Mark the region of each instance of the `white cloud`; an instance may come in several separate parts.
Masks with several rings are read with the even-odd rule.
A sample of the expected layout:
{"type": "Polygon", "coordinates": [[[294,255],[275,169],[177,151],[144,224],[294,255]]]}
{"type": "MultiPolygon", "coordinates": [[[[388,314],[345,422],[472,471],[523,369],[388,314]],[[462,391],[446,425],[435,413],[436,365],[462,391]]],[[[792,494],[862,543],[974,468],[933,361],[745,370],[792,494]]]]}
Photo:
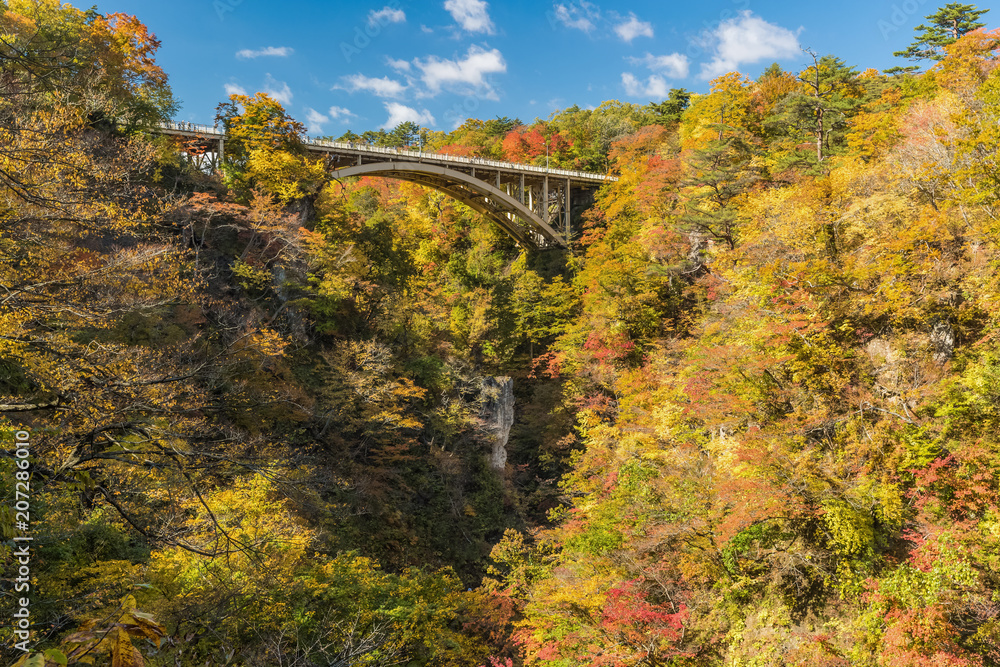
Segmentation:
{"type": "Polygon", "coordinates": [[[656,72],[661,72],[669,77],[681,79],[688,76],[690,63],[686,55],[678,53],[674,53],[660,56],[655,56],[647,52],[644,57],[640,58],[630,57],[627,60],[632,64],[637,65],[641,64],[646,66],[650,70],[656,72]]]}
{"type": "Polygon", "coordinates": [[[306,120],[309,133],[318,134],[323,132],[323,125],[332,121],[339,120],[343,122],[356,115],[345,108],[337,106],[331,106],[326,114],[321,113],[311,108],[306,108],[306,120]]]}
{"type": "Polygon", "coordinates": [[[496,93],[484,76],[488,74],[506,72],[506,64],[500,51],[496,49],[488,50],[472,45],[463,59],[449,60],[431,56],[426,59],[414,61],[421,74],[421,78],[431,95],[435,95],[446,87],[466,92],[474,91],[482,94],[491,99],[497,99],[496,93]]]}
{"type": "Polygon", "coordinates": [[[630,42],[637,37],[643,36],[652,38],[654,34],[652,26],[649,22],[640,21],[634,13],[630,13],[628,20],[618,24],[614,28],[615,33],[624,41],[630,42]]]}
{"type": "Polygon", "coordinates": [[[247,95],[246,90],[241,86],[237,84],[233,83],[226,83],[224,86],[225,91],[227,96],[234,95],[247,95]]]}
{"type": "Polygon", "coordinates": [[[714,30],[703,36],[703,46],[714,49],[715,54],[712,62],[702,64],[701,76],[707,80],[737,69],[741,64],[758,62],[767,59],[778,59],[790,57],[799,54],[800,47],[797,37],[801,27],[794,32],[775,24],[769,23],[754,14],[749,10],[742,10],[738,17],[724,21],[714,30]]]}
{"type": "Polygon", "coordinates": [[[387,77],[380,78],[368,77],[362,74],[357,74],[343,77],[346,85],[342,86],[339,85],[334,87],[346,90],[350,92],[365,91],[380,97],[396,97],[402,94],[405,90],[406,86],[395,80],[390,79],[387,77]]]}
{"type": "Polygon", "coordinates": [[[373,10],[368,13],[368,22],[370,26],[381,25],[386,25],[396,23],[402,23],[406,21],[405,11],[387,6],[377,11],[373,10]]]}
{"type": "Polygon", "coordinates": [[[622,74],[622,82],[628,94],[635,97],[645,97],[651,99],[663,99],[667,97],[669,92],[669,87],[666,81],[661,77],[657,75],[652,75],[644,82],[631,73],[627,72],[622,74]]]}
{"type": "Polygon", "coordinates": [[[335,120],[337,119],[346,120],[356,115],[344,107],[335,106],[331,106],[328,111],[329,117],[335,120]]]}
{"type": "Polygon", "coordinates": [[[494,25],[488,14],[488,3],[483,0],[446,0],[444,7],[451,15],[456,22],[460,24],[463,29],[469,32],[485,32],[489,34],[494,34],[494,25]]]}
{"type": "Polygon", "coordinates": [[[322,124],[329,122],[330,118],[311,108],[306,108],[306,116],[308,132],[315,134],[323,133],[322,124]]]}
{"type": "Polygon", "coordinates": [[[247,59],[252,59],[264,56],[273,57],[287,57],[294,53],[293,49],[289,47],[277,47],[269,46],[257,50],[245,49],[241,50],[236,53],[236,58],[247,59]]]}
{"type": "Polygon", "coordinates": [[[276,81],[268,72],[265,79],[264,92],[287,108],[291,103],[294,96],[287,83],[276,81]]]}
{"type": "Polygon", "coordinates": [[[588,33],[596,27],[595,21],[599,20],[600,16],[600,10],[589,2],[582,1],[568,6],[561,4],[554,5],[554,15],[557,20],[567,27],[580,30],[588,33]]]}
{"type": "Polygon", "coordinates": [[[432,114],[426,109],[419,111],[415,109],[396,102],[385,103],[385,107],[389,114],[389,116],[385,123],[381,126],[384,129],[391,129],[396,127],[400,124],[407,121],[415,123],[422,126],[434,126],[436,122],[432,114]]]}
{"type": "Polygon", "coordinates": [[[398,71],[408,72],[411,68],[411,64],[407,61],[402,59],[398,60],[392,58],[387,56],[386,58],[386,62],[389,66],[398,71]]]}

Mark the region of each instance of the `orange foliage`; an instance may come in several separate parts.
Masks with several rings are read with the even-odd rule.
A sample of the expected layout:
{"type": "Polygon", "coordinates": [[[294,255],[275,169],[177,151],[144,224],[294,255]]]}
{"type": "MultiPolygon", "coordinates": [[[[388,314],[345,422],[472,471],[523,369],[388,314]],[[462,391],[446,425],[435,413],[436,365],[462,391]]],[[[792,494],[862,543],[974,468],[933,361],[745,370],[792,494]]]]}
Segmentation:
{"type": "Polygon", "coordinates": [[[946,48],[947,57],[931,70],[940,84],[956,93],[968,93],[983,83],[998,64],[997,52],[1000,47],[1000,28],[989,31],[978,29],[970,32],[946,48]]]}

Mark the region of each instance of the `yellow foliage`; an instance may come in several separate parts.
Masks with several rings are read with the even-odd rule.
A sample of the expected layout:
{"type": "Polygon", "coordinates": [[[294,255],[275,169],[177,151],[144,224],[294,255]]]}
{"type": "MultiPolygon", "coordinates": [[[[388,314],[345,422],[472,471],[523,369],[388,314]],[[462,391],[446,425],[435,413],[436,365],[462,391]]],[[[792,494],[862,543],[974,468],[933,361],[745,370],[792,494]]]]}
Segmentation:
{"type": "Polygon", "coordinates": [[[289,202],[317,191],[320,185],[325,179],[326,174],[322,159],[312,161],[290,153],[269,148],[259,148],[250,151],[247,167],[247,176],[255,185],[272,194],[281,202],[289,202]]]}
{"type": "Polygon", "coordinates": [[[823,520],[831,535],[831,545],[839,553],[845,556],[859,556],[871,549],[874,537],[873,520],[870,513],[842,500],[832,499],[823,503],[823,520]]]}
{"type": "Polygon", "coordinates": [[[304,529],[276,495],[270,482],[260,475],[236,479],[225,488],[217,489],[201,497],[187,499],[186,508],[191,517],[187,522],[185,545],[193,547],[207,555],[196,553],[178,546],[153,553],[150,568],[151,577],[167,590],[173,590],[175,595],[207,595],[214,589],[221,591],[236,586],[248,585],[264,591],[268,582],[285,580],[297,566],[315,535],[312,531],[304,529]]]}
{"type": "Polygon", "coordinates": [[[711,91],[708,95],[693,97],[691,105],[684,113],[684,122],[681,127],[682,147],[686,150],[696,150],[703,147],[708,142],[731,134],[732,130],[721,126],[728,126],[739,129],[748,129],[756,122],[752,111],[751,82],[746,76],[736,72],[730,72],[711,80],[711,91]]]}

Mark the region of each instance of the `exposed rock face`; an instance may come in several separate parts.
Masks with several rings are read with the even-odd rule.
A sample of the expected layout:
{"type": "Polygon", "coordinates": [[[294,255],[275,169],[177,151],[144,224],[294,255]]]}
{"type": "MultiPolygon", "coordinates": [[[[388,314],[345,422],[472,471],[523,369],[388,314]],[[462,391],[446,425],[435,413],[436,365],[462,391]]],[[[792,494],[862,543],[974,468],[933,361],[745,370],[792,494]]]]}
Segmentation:
{"type": "Polygon", "coordinates": [[[946,321],[939,321],[931,328],[930,341],[934,349],[934,359],[939,363],[944,363],[952,357],[954,351],[955,341],[955,333],[953,327],[946,321]]]}
{"type": "Polygon", "coordinates": [[[709,242],[699,234],[693,232],[688,234],[689,246],[689,251],[687,257],[688,261],[694,268],[691,272],[701,269],[704,265],[704,253],[709,247],[709,242]]]}
{"type": "MultiPolygon", "coordinates": [[[[278,265],[271,270],[272,280],[272,286],[276,295],[282,304],[272,318],[272,321],[281,315],[286,319],[290,326],[290,332],[297,341],[309,341],[308,328],[304,319],[298,309],[290,306],[287,285],[288,276],[285,267],[278,265]]],[[[302,272],[294,272],[296,279],[301,280],[306,279],[302,272]]]]}
{"type": "Polygon", "coordinates": [[[505,468],[507,457],[506,445],[508,441],[510,430],[514,420],[514,409],[513,380],[509,377],[486,377],[483,382],[482,388],[484,399],[482,411],[483,427],[492,443],[492,449],[490,459],[490,464],[494,469],[501,470],[505,468]]]}

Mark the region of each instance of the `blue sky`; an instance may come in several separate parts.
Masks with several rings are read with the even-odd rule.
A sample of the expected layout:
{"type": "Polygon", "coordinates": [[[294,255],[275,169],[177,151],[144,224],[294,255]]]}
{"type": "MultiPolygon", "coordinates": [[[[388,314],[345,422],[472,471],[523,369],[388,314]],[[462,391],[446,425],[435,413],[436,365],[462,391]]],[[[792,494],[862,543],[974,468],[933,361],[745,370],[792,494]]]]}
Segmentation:
{"type": "MultiPolygon", "coordinates": [[[[450,130],[468,118],[516,117],[528,122],[574,104],[589,108],[609,99],[641,103],[661,100],[672,86],[707,93],[711,77],[733,70],[755,77],[773,61],[797,72],[810,60],[801,48],[837,55],[860,70],[907,64],[891,55],[913,41],[913,28],[946,2],[930,0],[843,0],[836,4],[783,0],[708,0],[681,2],[618,0],[548,2],[465,0],[386,0],[349,2],[236,0],[108,0],[97,3],[100,11],[136,14],[163,43],[158,57],[182,106],[176,119],[211,124],[215,106],[233,92],[270,92],[315,135],[391,127],[407,119],[433,129],[450,130]]],[[[983,16],[988,28],[998,25],[1000,11],[983,16]]]]}

